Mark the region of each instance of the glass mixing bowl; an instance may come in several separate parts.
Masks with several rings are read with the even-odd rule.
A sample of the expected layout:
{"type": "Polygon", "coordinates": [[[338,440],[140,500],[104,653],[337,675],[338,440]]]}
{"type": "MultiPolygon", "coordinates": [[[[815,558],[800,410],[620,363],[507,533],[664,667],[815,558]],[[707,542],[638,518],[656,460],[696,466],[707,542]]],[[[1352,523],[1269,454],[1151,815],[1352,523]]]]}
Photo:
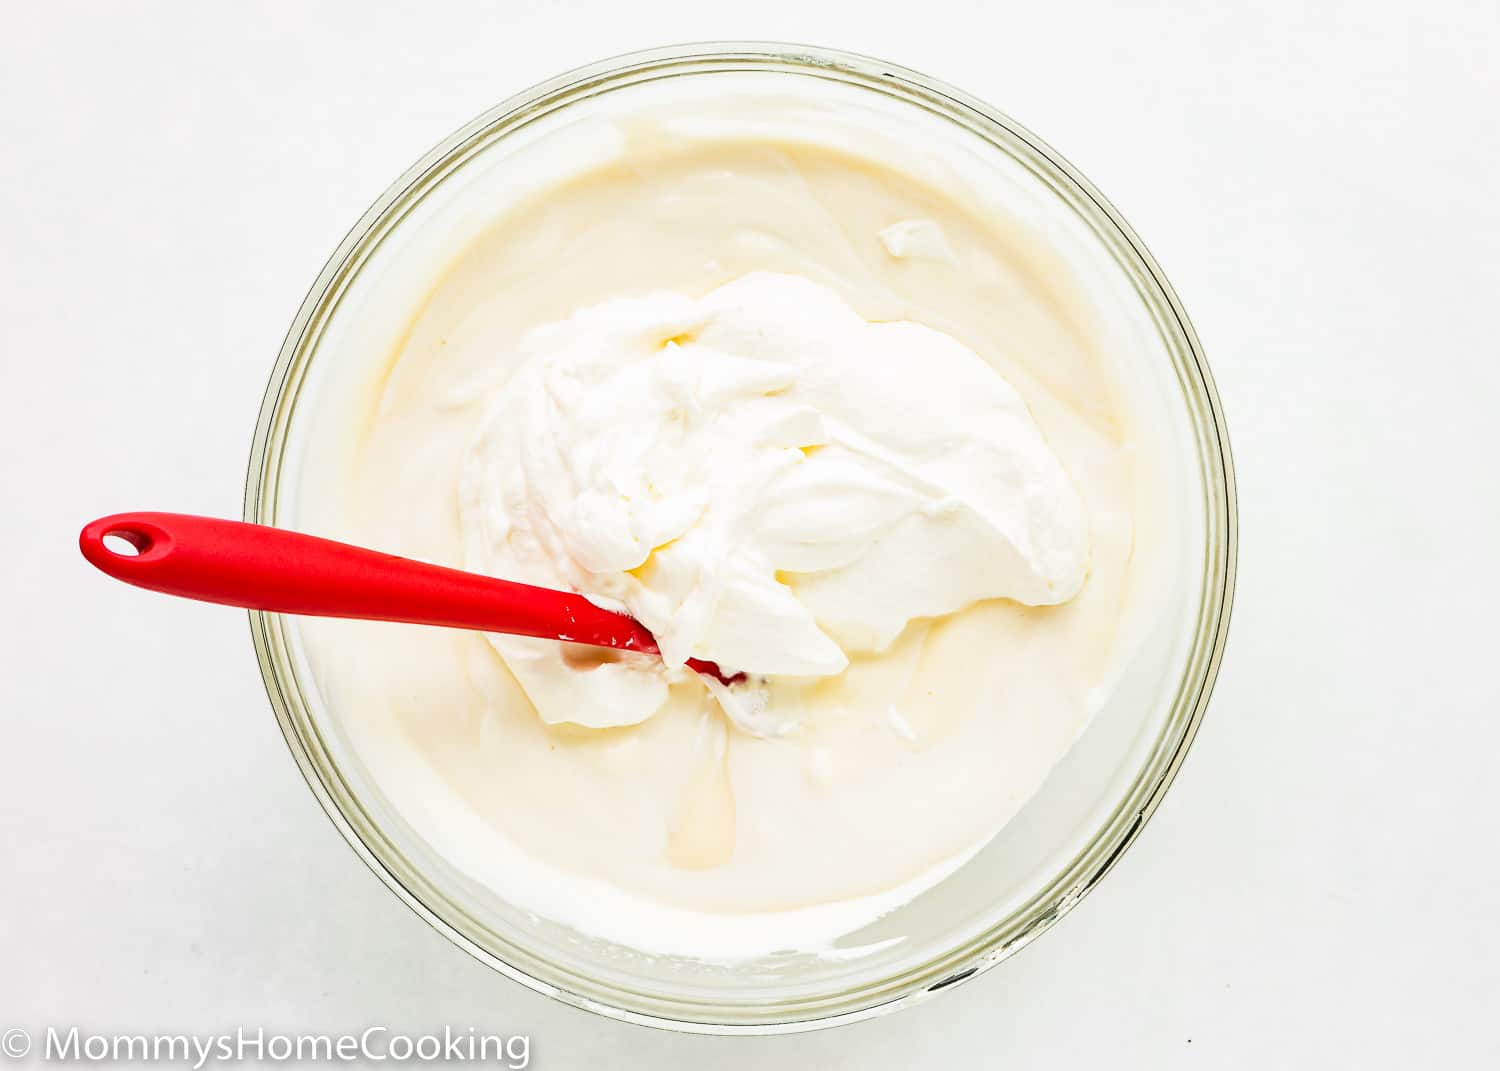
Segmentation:
{"type": "Polygon", "coordinates": [[[1174,777],[1205,710],[1225,640],[1235,569],[1236,513],[1232,468],[1223,417],[1198,341],[1169,283],[1129,227],[1091,185],[1033,134],[986,105],[928,77],[873,59],[816,48],[759,44],[710,44],[654,50],[610,60],[561,76],[503,103],[448,138],[391,186],[335,250],[295,318],[270,379],[256,430],[243,510],[247,521],[296,527],[298,469],[323,399],[339,387],[339,366],[395,313],[379,294],[409,294],[419,283],[412,266],[442,255],[441,244],[477,230],[496,198],[481,193],[499,175],[515,190],[571,133],[592,144],[591,121],[656,93],[703,98],[729,86],[740,100],[768,92],[827,109],[862,109],[915,144],[943,142],[986,182],[1007,183],[1045,235],[1073,243],[1093,263],[1092,289],[1137,327],[1128,387],[1152,395],[1159,414],[1152,431],[1166,461],[1164,522],[1156,533],[1172,548],[1160,602],[1160,625],[1130,660],[1105,708],[1019,816],[955,875],[860,933],[869,954],[845,957],[785,955],[732,965],[647,955],[583,935],[514,907],[456,870],[402,819],[365,768],[320,692],[295,620],[257,612],[251,619],[254,643],[272,705],[306,781],[353,849],[404,902],[457,945],[513,979],[573,1005],[637,1023],[717,1033],[777,1032],[832,1025],[903,1007],[996,965],[1040,935],[1096,885],[1140,831],[1174,777]]]}

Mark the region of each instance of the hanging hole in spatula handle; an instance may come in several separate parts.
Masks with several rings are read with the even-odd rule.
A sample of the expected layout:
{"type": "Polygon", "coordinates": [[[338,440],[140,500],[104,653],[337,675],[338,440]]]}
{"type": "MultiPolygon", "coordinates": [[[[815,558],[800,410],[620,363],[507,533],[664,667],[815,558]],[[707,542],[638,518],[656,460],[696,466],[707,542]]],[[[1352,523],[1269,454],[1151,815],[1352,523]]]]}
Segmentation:
{"type": "Polygon", "coordinates": [[[129,579],[135,569],[148,562],[160,560],[170,552],[172,539],[164,528],[139,514],[115,514],[92,522],[80,532],[79,545],[84,557],[102,571],[119,579],[129,579]]]}

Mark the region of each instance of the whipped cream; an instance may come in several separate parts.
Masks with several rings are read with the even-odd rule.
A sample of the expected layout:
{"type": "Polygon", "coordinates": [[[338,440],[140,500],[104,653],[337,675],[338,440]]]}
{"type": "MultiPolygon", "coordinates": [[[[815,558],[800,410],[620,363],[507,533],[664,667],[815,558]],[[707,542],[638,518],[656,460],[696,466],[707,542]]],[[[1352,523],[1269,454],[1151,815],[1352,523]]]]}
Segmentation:
{"type": "MultiPolygon", "coordinates": [[[[913,619],[947,615],[983,599],[1004,597],[1029,605],[1060,604],[1077,593],[1088,569],[1088,529],[1083,503],[1016,391],[978,356],[947,335],[912,322],[869,323],[827,288],[793,275],[756,272],[695,299],[669,291],[605,302],[526,335],[513,384],[492,405],[463,471],[460,496],[468,568],[581,593],[603,605],[632,614],[657,636],[662,658],[566,648],[552,641],[491,636],[544,720],[605,727],[640,723],[666,703],[669,676],[693,656],[754,676],[831,677],[847,669],[850,654],[883,652],[913,619]]],[[[764,732],[765,721],[745,714],[764,701],[726,699],[725,708],[743,726],[764,732]]]]}

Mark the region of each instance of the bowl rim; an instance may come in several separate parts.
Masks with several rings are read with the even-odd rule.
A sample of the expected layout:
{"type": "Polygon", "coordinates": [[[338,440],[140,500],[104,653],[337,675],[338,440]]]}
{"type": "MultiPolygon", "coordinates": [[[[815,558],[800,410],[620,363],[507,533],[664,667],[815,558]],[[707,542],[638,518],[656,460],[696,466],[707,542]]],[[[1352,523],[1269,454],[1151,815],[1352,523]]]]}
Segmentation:
{"type": "Polygon", "coordinates": [[[789,1016],[763,1013],[766,1006],[730,1005],[664,1000],[614,986],[602,997],[579,991],[564,978],[545,978],[483,946],[427,901],[445,898],[419,875],[401,866],[332,763],[323,769],[316,760],[321,748],[302,704],[282,617],[251,612],[252,637],[267,694],[298,768],[325,812],[356,855],[417,915],[469,954],[532,990],[613,1019],[684,1032],[723,1034],[790,1033],[850,1023],[906,1007],[985,972],[1047,932],[1110,872],[1158,807],[1199,729],[1221,663],[1231,612],[1237,565],[1238,521],[1234,470],[1223,410],[1197,334],[1159,265],[1120,214],[1072,165],[1023,126],[976,98],[916,71],[868,56],[810,45],[756,41],[722,41],[675,45],[626,53],[565,72],[499,102],[440,142],[391,184],[358,220],[328,259],[297,311],[275,362],[256,422],[245,485],[244,518],[256,523],[275,523],[275,495],[293,402],[322,328],[368,255],[430,186],[518,124],[602,91],[657,77],[732,71],[774,71],[822,77],[877,90],[958,121],[1006,152],[1020,146],[1091,223],[1132,275],[1162,329],[1171,336],[1191,402],[1204,466],[1209,549],[1195,641],[1167,725],[1133,786],[1083,850],[1025,905],[967,943],[901,975],[861,986],[846,995],[800,1002],[789,1016]]]}

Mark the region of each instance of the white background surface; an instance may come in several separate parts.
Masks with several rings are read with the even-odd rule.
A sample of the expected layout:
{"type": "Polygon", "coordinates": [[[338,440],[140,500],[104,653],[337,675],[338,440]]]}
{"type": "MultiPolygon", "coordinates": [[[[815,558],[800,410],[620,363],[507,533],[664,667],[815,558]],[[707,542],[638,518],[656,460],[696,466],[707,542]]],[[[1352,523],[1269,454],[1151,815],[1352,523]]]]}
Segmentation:
{"type": "Polygon", "coordinates": [[[472,5],[19,4],[7,9],[0,44],[0,475],[6,542],[0,561],[0,1028],[208,1032],[243,1024],[290,1030],[478,1028],[531,1034],[536,1068],[1297,1067],[1493,1066],[1500,1057],[1500,871],[1496,864],[1500,549],[1500,135],[1496,5],[1275,3],[1249,5],[756,2],[748,5],[637,1],[472,5]],[[1038,944],[993,972],[911,1012],[842,1030],[772,1040],[681,1037],[613,1023],[545,1001],[470,960],[407,911],[348,851],[301,781],[263,696],[243,614],[145,595],[92,573],[73,548],[80,523],[116,509],[159,508],[237,516],[253,420],[282,333],[329,251],[386,184],[445,134],[504,96],[568,67],[638,46],[731,36],[812,41],[889,57],[974,91],[1040,133],[1110,195],[1164,264],[1203,336],[1226,406],[1239,470],[1243,541],[1236,616],[1217,694],[1192,756],[1156,819],[1099,891],[1038,944]]]}

